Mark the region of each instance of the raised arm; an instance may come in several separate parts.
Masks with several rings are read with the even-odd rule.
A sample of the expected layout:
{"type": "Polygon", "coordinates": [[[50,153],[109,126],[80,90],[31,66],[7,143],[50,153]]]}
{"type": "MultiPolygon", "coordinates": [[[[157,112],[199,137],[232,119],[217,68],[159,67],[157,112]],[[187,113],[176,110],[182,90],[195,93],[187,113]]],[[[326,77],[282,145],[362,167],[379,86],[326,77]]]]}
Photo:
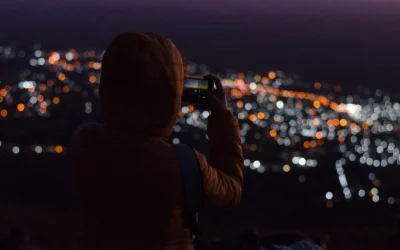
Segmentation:
{"type": "Polygon", "coordinates": [[[216,83],[217,88],[215,92],[207,94],[210,100],[212,113],[208,122],[208,131],[210,155],[210,165],[204,156],[198,153],[198,156],[202,174],[204,195],[204,206],[213,208],[222,207],[227,207],[239,204],[242,196],[243,174],[243,154],[241,145],[239,125],[237,119],[233,116],[231,112],[227,110],[225,93],[218,78],[211,76],[207,76],[216,83]]]}

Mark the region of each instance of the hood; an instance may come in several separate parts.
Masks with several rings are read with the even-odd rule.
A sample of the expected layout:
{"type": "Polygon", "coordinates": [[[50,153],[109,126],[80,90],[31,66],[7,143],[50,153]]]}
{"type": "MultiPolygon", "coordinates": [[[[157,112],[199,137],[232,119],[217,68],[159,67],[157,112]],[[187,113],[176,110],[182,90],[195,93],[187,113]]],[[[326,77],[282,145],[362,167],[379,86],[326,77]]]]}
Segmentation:
{"type": "Polygon", "coordinates": [[[150,33],[124,33],[117,36],[107,48],[103,57],[99,93],[100,103],[106,127],[128,130],[132,133],[169,138],[181,107],[181,99],[184,77],[184,69],[181,55],[179,51],[171,41],[161,36],[150,33]]]}

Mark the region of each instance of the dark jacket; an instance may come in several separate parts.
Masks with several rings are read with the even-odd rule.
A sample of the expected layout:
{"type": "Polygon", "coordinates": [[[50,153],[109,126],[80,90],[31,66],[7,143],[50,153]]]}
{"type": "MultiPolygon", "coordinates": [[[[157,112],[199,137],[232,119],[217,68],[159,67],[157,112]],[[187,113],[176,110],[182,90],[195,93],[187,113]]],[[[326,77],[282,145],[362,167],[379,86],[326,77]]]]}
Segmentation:
{"type": "MultiPolygon", "coordinates": [[[[183,204],[182,184],[175,154],[167,141],[170,136],[180,110],[184,75],[181,54],[170,41],[154,34],[126,33],[117,37],[107,49],[103,59],[100,89],[100,101],[105,121],[103,125],[86,127],[81,130],[74,141],[73,152],[74,167],[76,171],[78,192],[83,202],[83,236],[82,247],[86,250],[152,249],[185,250],[192,249],[191,241],[188,230],[184,228],[182,216],[183,204]]],[[[212,114],[209,118],[208,129],[210,156],[210,165],[202,154],[198,153],[204,189],[204,208],[228,207],[239,204],[242,194],[243,172],[243,160],[238,123],[229,111],[212,114]]]]}

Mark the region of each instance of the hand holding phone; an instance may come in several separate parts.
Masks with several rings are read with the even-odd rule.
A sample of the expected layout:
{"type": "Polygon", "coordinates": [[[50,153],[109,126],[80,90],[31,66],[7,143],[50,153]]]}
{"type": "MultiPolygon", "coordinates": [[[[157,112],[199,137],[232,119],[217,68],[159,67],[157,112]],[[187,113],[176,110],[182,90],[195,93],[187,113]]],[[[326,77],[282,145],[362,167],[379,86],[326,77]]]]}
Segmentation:
{"type": "Polygon", "coordinates": [[[213,75],[208,75],[203,78],[212,82],[214,87],[206,91],[205,94],[208,100],[208,107],[209,107],[211,111],[224,111],[228,110],[226,94],[222,84],[219,78],[213,75]]]}
{"type": "Polygon", "coordinates": [[[182,99],[182,104],[190,104],[196,107],[201,108],[206,108],[212,111],[227,111],[227,103],[226,94],[221,82],[219,78],[213,75],[208,75],[201,78],[197,78],[191,77],[185,78],[182,99]]]}
{"type": "Polygon", "coordinates": [[[184,82],[182,98],[182,103],[187,104],[191,104],[197,107],[204,107],[208,105],[209,104],[209,100],[206,96],[206,92],[213,89],[214,83],[211,79],[202,78],[202,77],[197,78],[193,77],[189,77],[184,79],[184,82]]]}

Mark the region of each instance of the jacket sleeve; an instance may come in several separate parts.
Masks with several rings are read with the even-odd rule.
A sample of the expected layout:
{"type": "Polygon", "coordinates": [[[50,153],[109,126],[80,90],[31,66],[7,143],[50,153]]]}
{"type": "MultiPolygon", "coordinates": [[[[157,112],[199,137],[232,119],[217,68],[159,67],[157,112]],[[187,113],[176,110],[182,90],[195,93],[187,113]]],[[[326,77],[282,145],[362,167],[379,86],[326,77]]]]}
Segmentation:
{"type": "Polygon", "coordinates": [[[212,114],[209,118],[208,125],[208,131],[210,155],[210,164],[208,164],[206,158],[202,154],[198,153],[198,157],[202,174],[203,184],[203,196],[204,206],[210,208],[214,208],[234,206],[240,203],[242,195],[243,175],[243,166],[244,162],[241,144],[238,121],[229,111],[225,111],[212,114]]]}

